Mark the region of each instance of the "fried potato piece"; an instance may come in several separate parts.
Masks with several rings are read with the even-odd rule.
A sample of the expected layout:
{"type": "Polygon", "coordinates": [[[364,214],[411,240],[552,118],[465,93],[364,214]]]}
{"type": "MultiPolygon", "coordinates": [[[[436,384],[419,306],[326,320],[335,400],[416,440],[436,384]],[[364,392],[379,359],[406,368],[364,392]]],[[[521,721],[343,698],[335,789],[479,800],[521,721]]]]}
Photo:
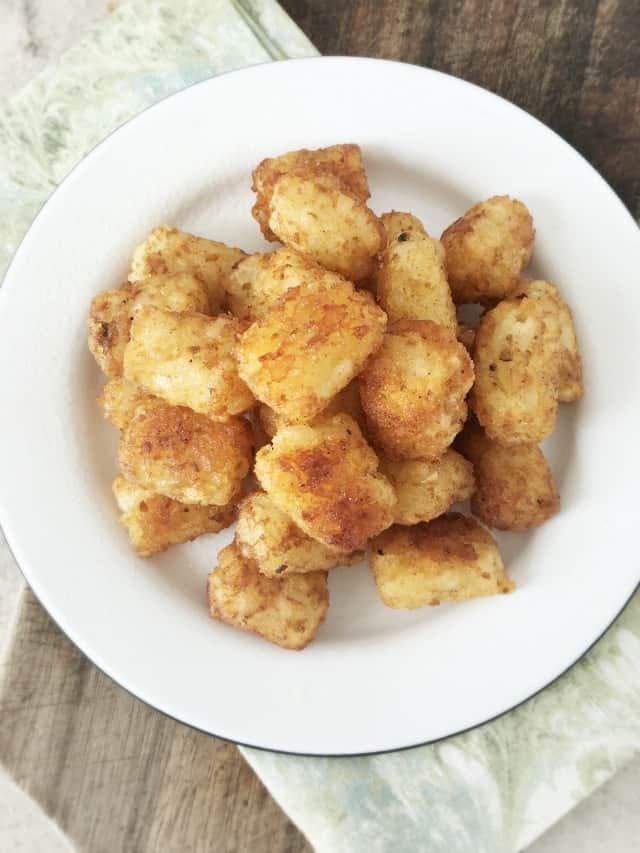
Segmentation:
{"type": "Polygon", "coordinates": [[[342,276],[326,269],[309,256],[289,247],[285,246],[269,254],[265,264],[257,276],[256,287],[266,307],[257,316],[262,316],[277,300],[281,296],[292,288],[303,285],[308,289],[320,286],[329,288],[342,285],[345,281],[342,276]]]}
{"type": "Polygon", "coordinates": [[[106,420],[118,429],[123,430],[133,417],[138,405],[154,398],[138,385],[124,378],[120,377],[106,383],[97,399],[99,405],[106,420]]]}
{"type": "Polygon", "coordinates": [[[203,281],[208,289],[211,311],[216,314],[223,309],[226,303],[226,280],[234,265],[246,256],[242,250],[222,243],[193,235],[161,224],[150,232],[144,242],[134,250],[129,277],[130,281],[136,281],[152,275],[182,272],[192,273],[203,281]]]}
{"type": "MultiPolygon", "coordinates": [[[[356,420],[361,431],[365,432],[366,426],[365,418],[361,403],[358,380],[354,379],[341,391],[336,395],[326,407],[311,423],[335,414],[344,413],[349,415],[356,420]]],[[[272,438],[281,427],[288,425],[286,419],[278,415],[275,411],[265,404],[260,404],[257,411],[259,419],[265,433],[272,438]]]]}
{"type": "Polygon", "coordinates": [[[453,449],[447,449],[440,459],[431,461],[422,459],[397,461],[381,460],[380,467],[391,483],[397,496],[397,502],[394,511],[394,522],[403,525],[412,525],[422,521],[427,522],[440,516],[457,503],[468,499],[474,491],[474,480],[473,465],[453,449]]]}
{"type": "Polygon", "coordinates": [[[471,418],[456,441],[456,445],[462,454],[473,463],[476,481],[476,489],[471,500],[471,511],[482,521],[490,527],[505,530],[522,530],[540,525],[557,513],[560,507],[560,497],[550,468],[541,449],[536,444],[524,444],[513,447],[506,447],[488,438],[480,426],[471,418]]]}
{"type": "Polygon", "coordinates": [[[357,378],[351,381],[347,386],[334,397],[326,408],[322,411],[321,416],[325,418],[331,415],[344,413],[353,418],[357,423],[364,435],[366,431],[366,421],[360,397],[359,383],[357,378]]]}
{"type": "Polygon", "coordinates": [[[280,429],[273,439],[272,444],[261,449],[256,457],[255,472],[259,482],[279,509],[287,515],[307,534],[330,548],[347,553],[362,549],[368,539],[392,523],[395,494],[387,479],[378,472],[378,459],[363,437],[355,421],[346,414],[338,414],[312,425],[291,426],[280,429]]]}
{"type": "Polygon", "coordinates": [[[534,239],[533,219],[524,203],[506,196],[495,196],[477,204],[444,231],[441,238],[445,251],[447,275],[454,301],[458,303],[491,301],[505,298],[517,285],[520,274],[530,260],[534,239]]]}
{"type": "Polygon", "coordinates": [[[473,382],[473,365],[467,352],[449,329],[427,320],[402,320],[391,325],[378,352],[370,358],[359,377],[361,398],[370,434],[375,446],[391,459],[437,459],[442,455],[464,423],[467,413],[465,397],[473,382]]]}
{"type": "Polygon", "coordinates": [[[269,206],[269,227],[284,244],[310,256],[325,268],[341,274],[351,281],[359,281],[371,275],[375,266],[375,256],[384,248],[385,233],[381,222],[359,197],[332,175],[313,175],[287,174],[278,179],[274,186],[269,206]]]}
{"type": "Polygon", "coordinates": [[[288,247],[284,247],[274,252],[263,255],[252,255],[237,265],[230,276],[229,285],[230,292],[229,299],[231,311],[237,316],[252,321],[264,316],[281,296],[291,288],[303,285],[309,288],[319,285],[330,287],[345,281],[341,276],[326,270],[311,258],[288,247]]]}
{"type": "Polygon", "coordinates": [[[257,321],[242,335],[238,350],[239,373],[259,401],[268,405],[291,424],[310,421],[327,406],[333,397],[347,385],[381,343],[386,323],[386,315],[374,303],[369,294],[356,291],[350,282],[340,280],[331,285],[302,286],[288,290],[261,319],[257,321]]]}
{"type": "Polygon", "coordinates": [[[113,483],[113,491],[122,514],[120,520],[127,530],[132,546],[141,557],[148,557],[166,550],[170,546],[192,540],[205,533],[216,533],[232,524],[235,519],[237,505],[233,502],[225,506],[196,506],[184,504],[170,498],[141,488],[119,475],[113,483]]]}
{"type": "Polygon", "coordinates": [[[244,557],[255,562],[261,573],[270,577],[282,577],[291,574],[333,569],[350,561],[350,557],[336,552],[308,536],[284,513],[280,510],[265,492],[257,491],[247,496],[240,505],[234,541],[244,557]]]}
{"type": "Polygon", "coordinates": [[[546,347],[547,332],[544,307],[536,300],[527,298],[518,301],[504,300],[483,315],[477,328],[473,354],[476,379],[470,398],[471,407],[490,438],[504,445],[537,444],[554,430],[558,404],[558,376],[556,347],[546,347]]]}
{"type": "Polygon", "coordinates": [[[143,307],[152,306],[174,312],[194,311],[206,314],[210,313],[210,302],[207,288],[203,281],[196,276],[188,272],[176,272],[164,274],[152,275],[141,280],[127,283],[122,286],[131,291],[132,297],[132,308],[131,315],[135,316],[143,307]]]}
{"type": "Polygon", "coordinates": [[[134,416],[121,434],[119,456],[122,473],[130,481],[144,488],[187,504],[224,506],[229,503],[239,490],[243,479],[250,469],[252,457],[252,436],[250,424],[242,418],[233,418],[225,422],[217,422],[188,408],[172,406],[155,399],[139,405],[134,416]]]}
{"type": "Polygon", "coordinates": [[[556,286],[546,281],[522,281],[510,298],[517,300],[524,298],[536,299],[543,307],[546,330],[545,347],[557,349],[558,365],[558,399],[562,402],[570,402],[580,399],[584,393],[581,357],[579,351],[572,313],[566,302],[562,299],[556,286]]]}
{"type": "Polygon", "coordinates": [[[186,406],[215,420],[226,420],[251,408],[254,402],[253,396],[238,374],[235,353],[239,337],[243,327],[239,320],[228,315],[220,315],[214,318],[192,312],[175,313],[147,305],[133,320],[124,358],[124,373],[126,378],[140,385],[149,392],[173,405],[186,406]]]}
{"type": "Polygon", "coordinates": [[[391,322],[402,319],[431,320],[456,331],[457,327],[456,312],[446,276],[444,250],[441,243],[428,235],[419,219],[412,215],[393,211],[380,217],[386,232],[386,247],[380,256],[378,269],[375,274],[377,299],[391,322]]]}
{"type": "Polygon", "coordinates": [[[436,605],[443,601],[458,601],[512,591],[516,586],[507,576],[495,541],[489,533],[473,519],[452,512],[430,522],[410,527],[394,526],[377,537],[372,544],[371,563],[378,591],[384,603],[389,607],[413,609],[427,605],[436,605]]]}
{"type": "Polygon", "coordinates": [[[262,300],[256,290],[256,279],[261,269],[266,265],[270,254],[256,253],[244,258],[234,265],[226,280],[227,300],[229,309],[233,315],[243,320],[251,321],[261,314],[262,300]]]}
{"type": "Polygon", "coordinates": [[[313,639],[326,616],[329,603],[329,596],[326,572],[313,572],[273,578],[261,574],[256,564],[243,556],[234,543],[219,551],[217,568],[208,576],[207,591],[210,614],[213,618],[243,630],[253,632],[274,643],[288,649],[302,649],[313,639]]]}
{"type": "Polygon", "coordinates": [[[280,177],[286,174],[328,174],[337,178],[364,203],[370,196],[360,146],[352,144],[342,144],[314,150],[305,149],[288,152],[278,157],[263,160],[252,173],[252,189],[258,194],[251,213],[259,224],[265,238],[270,241],[275,241],[279,238],[269,228],[269,207],[274,185],[280,177]]]}
{"type": "Polygon", "coordinates": [[[131,322],[141,308],[151,305],[173,311],[196,311],[205,313],[209,312],[209,296],[205,285],[196,277],[186,272],[166,275],[155,275],[138,282],[126,282],[119,288],[102,291],[92,300],[88,324],[88,338],[89,348],[99,365],[108,377],[115,378],[122,374],[124,350],[128,341],[131,322]]]}
{"type": "Polygon", "coordinates": [[[130,290],[124,289],[106,289],[92,299],[88,321],[88,346],[97,363],[108,378],[121,376],[124,351],[129,338],[130,316],[129,307],[131,300],[130,290]]]}

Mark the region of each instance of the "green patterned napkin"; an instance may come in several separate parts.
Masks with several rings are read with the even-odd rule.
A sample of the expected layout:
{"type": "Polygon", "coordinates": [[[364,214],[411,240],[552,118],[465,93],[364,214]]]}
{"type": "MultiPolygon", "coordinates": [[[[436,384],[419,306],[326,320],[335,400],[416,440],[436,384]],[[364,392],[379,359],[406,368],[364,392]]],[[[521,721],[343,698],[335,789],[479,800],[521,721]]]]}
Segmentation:
{"type": "Polygon", "coordinates": [[[4,272],[9,259],[43,202],[76,163],[111,131],[153,103],[196,82],[233,69],[277,59],[317,55],[317,51],[274,0],[134,0],[122,5],[104,21],[94,26],[82,40],[8,102],[0,105],[0,277],[4,272]]]}
{"type": "MultiPolygon", "coordinates": [[[[510,714],[480,728],[438,744],[382,756],[336,759],[294,757],[244,748],[242,752],[281,805],[298,824],[320,853],[378,853],[428,850],[434,853],[489,853],[520,850],[629,760],[640,748],[640,595],[636,596],[611,630],[581,662],[549,689],[510,714]]],[[[313,47],[273,0],[157,0],[135,0],[123,5],[8,103],[0,106],[0,274],[43,201],[79,159],[114,128],[155,101],[190,84],[223,71],[271,59],[317,54],[313,47]]]]}

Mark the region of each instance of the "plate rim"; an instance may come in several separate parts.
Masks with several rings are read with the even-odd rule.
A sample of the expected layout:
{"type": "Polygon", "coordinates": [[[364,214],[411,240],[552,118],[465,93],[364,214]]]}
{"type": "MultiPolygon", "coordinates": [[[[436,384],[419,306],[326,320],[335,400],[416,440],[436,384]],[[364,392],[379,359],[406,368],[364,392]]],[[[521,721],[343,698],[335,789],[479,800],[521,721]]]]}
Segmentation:
{"type": "MultiPolygon", "coordinates": [[[[113,129],[80,158],[65,175],[43,203],[19,242],[6,268],[0,287],[0,329],[4,321],[3,294],[7,289],[6,283],[27,239],[48,206],[70,178],[86,161],[115,135],[149,110],[190,90],[218,79],[252,73],[261,68],[282,64],[300,63],[307,64],[347,63],[398,66],[429,75],[435,75],[481,92],[483,97],[488,96],[499,101],[510,110],[516,110],[535,122],[581,160],[626,215],[631,225],[637,228],[635,219],[616,191],[583,154],[545,123],[518,105],[484,87],[460,77],[435,69],[397,60],[337,55],[300,57],[274,61],[270,60],[219,73],[190,84],[153,102],[113,129]]],[[[22,564],[16,557],[17,548],[1,517],[7,514],[3,508],[7,503],[3,497],[6,492],[0,488],[0,526],[5,536],[9,552],[33,595],[58,629],[99,671],[137,700],[165,716],[194,730],[242,747],[280,754],[306,757],[329,758],[363,757],[404,751],[442,742],[482,727],[499,719],[524,705],[560,680],[594,648],[624,612],[640,589],[640,566],[636,585],[608,623],[584,650],[552,679],[516,703],[497,713],[463,728],[439,737],[419,741],[401,746],[357,752],[310,752],[285,749],[247,742],[227,736],[216,734],[157,706],[152,702],[140,696],[98,664],[58,621],[42,600],[22,564]]],[[[7,656],[12,648],[10,635],[7,656]]]]}
{"type": "MultiPolygon", "coordinates": [[[[553,686],[572,670],[604,637],[626,610],[640,589],[640,580],[620,609],[610,622],[585,650],[562,671],[546,684],[512,706],[486,719],[446,735],[398,747],[360,752],[309,752],[289,750],[250,743],[212,732],[160,708],[140,696],[132,689],[124,685],[99,665],[70,637],[43,603],[37,593],[30,584],[22,567],[15,555],[8,538],[5,534],[9,551],[35,599],[56,627],[83,655],[94,668],[133,698],[166,717],[197,732],[240,747],[276,754],[307,758],[359,758],[397,753],[441,743],[484,727],[519,709],[553,686]]],[[[6,655],[8,659],[11,648],[10,643],[6,655]]]]}

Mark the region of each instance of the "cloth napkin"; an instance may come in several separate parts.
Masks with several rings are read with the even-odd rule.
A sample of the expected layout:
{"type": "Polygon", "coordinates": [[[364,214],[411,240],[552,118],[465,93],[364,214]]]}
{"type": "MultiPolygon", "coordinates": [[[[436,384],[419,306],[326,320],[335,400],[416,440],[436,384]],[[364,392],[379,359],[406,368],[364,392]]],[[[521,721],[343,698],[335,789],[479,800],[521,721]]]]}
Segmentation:
{"type": "MultiPolygon", "coordinates": [[[[426,850],[436,853],[491,853],[520,850],[640,751],[640,593],[599,643],[568,673],[548,689],[513,712],[475,730],[439,743],[392,754],[357,758],[323,758],[290,756],[242,748],[242,753],[278,801],[320,853],[378,853],[426,850]]],[[[0,105],[0,275],[44,200],[81,157],[114,128],[155,101],[194,82],[234,68],[275,59],[317,54],[316,50],[273,0],[136,0],[123,4],[10,101],[0,105]]],[[[5,545],[0,544],[0,565],[7,567],[12,560],[5,545]]]]}

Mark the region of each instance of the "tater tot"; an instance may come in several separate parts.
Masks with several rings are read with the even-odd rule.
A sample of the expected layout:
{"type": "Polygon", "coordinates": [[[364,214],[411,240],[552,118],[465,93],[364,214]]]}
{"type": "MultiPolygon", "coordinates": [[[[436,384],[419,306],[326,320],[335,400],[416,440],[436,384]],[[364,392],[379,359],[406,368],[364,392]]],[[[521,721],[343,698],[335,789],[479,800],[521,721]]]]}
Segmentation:
{"type": "Polygon", "coordinates": [[[341,276],[326,270],[311,258],[286,246],[276,251],[265,255],[251,256],[238,264],[232,273],[230,279],[230,309],[235,315],[253,321],[265,315],[280,297],[290,289],[302,285],[310,289],[319,284],[328,287],[343,281],[341,276]]]}
{"type": "Polygon", "coordinates": [[[506,196],[495,196],[475,205],[459,219],[446,229],[441,238],[445,251],[447,275],[454,301],[458,303],[491,301],[505,298],[517,285],[520,274],[530,260],[534,239],[533,219],[524,203],[506,196]]]}
{"type": "Polygon", "coordinates": [[[474,515],[490,527],[505,530],[522,530],[540,525],[557,513],[560,507],[560,498],[551,470],[541,449],[536,444],[525,444],[506,447],[488,438],[482,428],[471,418],[456,441],[456,446],[473,465],[476,479],[476,489],[471,500],[471,509],[474,515]]]}
{"type": "Polygon", "coordinates": [[[97,363],[107,377],[116,378],[122,374],[124,350],[129,338],[130,319],[129,308],[131,297],[130,291],[125,288],[104,290],[92,299],[88,321],[88,346],[97,363]]]}
{"type": "Polygon", "coordinates": [[[275,303],[277,299],[290,289],[302,285],[309,289],[318,286],[328,287],[339,286],[344,282],[343,277],[326,269],[309,256],[289,247],[285,246],[269,254],[264,266],[259,272],[255,286],[269,307],[275,303]]]}
{"type": "Polygon", "coordinates": [[[217,422],[188,408],[172,406],[159,400],[152,400],[139,405],[134,416],[121,434],[119,456],[122,473],[130,481],[144,488],[187,504],[222,506],[228,504],[239,491],[243,479],[249,471],[252,458],[252,436],[250,424],[242,418],[233,418],[225,422],[217,422]]]}
{"type": "Polygon", "coordinates": [[[232,524],[235,518],[236,510],[235,502],[224,506],[197,506],[184,504],[167,497],[142,488],[128,481],[120,474],[113,483],[113,491],[122,514],[120,519],[127,531],[133,548],[142,557],[148,557],[164,551],[171,546],[192,540],[205,533],[216,533],[232,524]]]}
{"type": "MultiPolygon", "coordinates": [[[[360,398],[358,379],[354,379],[344,389],[334,396],[327,406],[311,422],[325,418],[330,415],[344,413],[349,415],[355,419],[364,434],[366,427],[366,422],[360,398]]],[[[288,425],[287,420],[265,404],[259,404],[257,411],[260,422],[266,434],[272,439],[280,427],[288,425]]]]}
{"type": "Polygon", "coordinates": [[[263,312],[262,300],[256,292],[255,282],[259,272],[267,262],[269,254],[255,253],[240,260],[231,270],[226,280],[227,300],[229,310],[234,316],[247,321],[254,319],[263,312]]]}
{"type": "Polygon", "coordinates": [[[337,178],[362,201],[366,201],[370,195],[360,148],[353,144],[342,144],[314,150],[305,149],[288,152],[280,156],[263,160],[254,170],[252,188],[258,194],[251,212],[259,224],[265,238],[271,242],[278,239],[269,226],[269,206],[274,185],[282,175],[300,173],[307,174],[329,174],[337,178]]]}
{"type": "Polygon", "coordinates": [[[447,449],[439,459],[430,461],[422,459],[393,461],[389,460],[381,460],[380,469],[388,478],[396,493],[397,501],[394,510],[394,522],[403,525],[412,525],[422,521],[427,522],[443,514],[455,504],[468,499],[472,495],[474,488],[473,465],[453,449],[447,449]]]}
{"type": "Polygon", "coordinates": [[[473,519],[452,512],[430,522],[408,527],[395,525],[372,541],[371,562],[378,591],[384,603],[389,607],[414,609],[427,605],[436,605],[444,601],[459,601],[513,591],[515,584],[507,576],[495,541],[489,533],[473,519]]]}
{"type": "Polygon", "coordinates": [[[302,649],[314,638],[327,613],[329,602],[326,572],[313,572],[273,578],[262,574],[255,563],[245,558],[234,543],[219,551],[217,568],[208,576],[207,592],[210,615],[215,619],[246,631],[252,632],[286,649],[302,649]]]}
{"type": "Polygon", "coordinates": [[[132,308],[131,315],[135,316],[143,307],[152,306],[174,312],[195,311],[206,314],[210,313],[209,293],[203,281],[196,276],[188,272],[176,272],[164,274],[151,275],[141,280],[126,283],[123,287],[131,291],[132,297],[132,308]]]}
{"type": "Polygon", "coordinates": [[[555,425],[558,403],[558,383],[557,354],[555,348],[546,346],[546,329],[543,306],[536,300],[526,298],[518,301],[504,300],[482,316],[477,329],[473,351],[476,379],[470,398],[471,407],[490,438],[504,445],[536,444],[552,432],[555,425]]]}
{"type": "Polygon", "coordinates": [[[358,292],[347,280],[340,280],[330,285],[302,286],[288,290],[262,318],[258,320],[242,335],[238,350],[239,373],[258,400],[268,405],[288,422],[299,423],[310,421],[326,407],[337,393],[346,387],[381,342],[386,324],[386,316],[367,293],[358,292]]]}
{"type": "Polygon", "coordinates": [[[522,281],[512,294],[511,299],[529,298],[537,300],[543,307],[546,330],[545,339],[545,347],[556,349],[558,364],[558,399],[562,402],[570,402],[580,399],[584,393],[582,374],[582,366],[572,313],[566,302],[562,299],[556,286],[546,281],[522,281]]]}
{"type": "Polygon", "coordinates": [[[395,494],[388,480],[378,472],[378,459],[363,437],[355,421],[347,415],[339,414],[322,420],[316,424],[284,427],[273,437],[272,444],[261,449],[256,456],[255,472],[259,482],[279,509],[291,518],[308,535],[331,548],[347,553],[362,549],[369,538],[392,524],[395,494]]]}
{"type": "Polygon", "coordinates": [[[261,573],[271,577],[322,570],[329,570],[349,562],[351,557],[336,552],[310,537],[299,528],[290,517],[280,510],[265,492],[258,491],[250,494],[240,504],[235,535],[236,544],[243,555],[256,563],[261,573]]]}
{"type": "Polygon", "coordinates": [[[376,254],[384,248],[385,234],[383,226],[375,215],[360,198],[349,190],[336,178],[330,175],[311,175],[283,175],[275,184],[270,202],[269,226],[283,243],[310,256],[321,265],[355,282],[370,276],[374,270],[376,254]]]}
{"type": "Polygon", "coordinates": [[[211,311],[216,314],[224,308],[226,301],[226,278],[235,264],[246,255],[241,249],[228,246],[223,243],[196,236],[165,225],[160,225],[152,230],[143,243],[134,250],[129,276],[130,281],[142,280],[150,275],[183,272],[192,273],[203,281],[208,289],[211,311]]]}
{"type": "Polygon", "coordinates": [[[456,312],[447,280],[442,244],[428,235],[419,219],[412,215],[393,211],[382,215],[381,220],[386,232],[386,246],[380,257],[375,277],[378,302],[387,314],[391,322],[402,319],[431,320],[456,331],[457,327],[456,312]]]}
{"type": "Polygon", "coordinates": [[[124,354],[124,374],[126,378],[141,385],[147,391],[173,405],[186,406],[216,420],[225,420],[250,409],[254,402],[253,396],[238,374],[235,352],[243,326],[237,319],[228,315],[220,315],[214,318],[193,312],[176,313],[149,306],[142,309],[132,322],[129,342],[124,354]]]}
{"type": "Polygon", "coordinates": [[[430,321],[402,320],[390,326],[377,353],[370,358],[359,377],[361,399],[371,437],[376,447],[391,459],[437,459],[442,455],[462,427],[467,415],[465,398],[473,382],[473,365],[467,352],[449,329],[430,321]]]}
{"type": "Polygon", "coordinates": [[[137,384],[122,377],[118,377],[106,383],[97,399],[99,405],[107,421],[120,430],[125,428],[134,415],[138,405],[153,398],[137,384]]]}
{"type": "Polygon", "coordinates": [[[114,379],[122,374],[124,350],[129,339],[130,325],[136,314],[145,306],[151,305],[173,311],[194,311],[209,313],[209,295],[204,283],[188,272],[163,275],[154,275],[140,281],[124,283],[120,288],[102,291],[92,300],[88,324],[88,341],[90,350],[107,376],[114,379]]]}

